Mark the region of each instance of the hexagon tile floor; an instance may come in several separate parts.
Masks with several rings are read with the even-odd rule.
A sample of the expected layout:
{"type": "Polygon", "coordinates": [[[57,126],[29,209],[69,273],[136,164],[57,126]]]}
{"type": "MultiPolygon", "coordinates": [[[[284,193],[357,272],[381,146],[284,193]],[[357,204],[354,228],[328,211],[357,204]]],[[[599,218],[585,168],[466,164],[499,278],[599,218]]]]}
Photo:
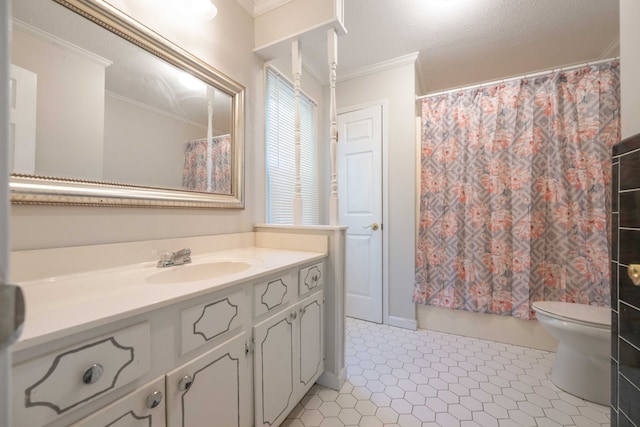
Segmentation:
{"type": "Polygon", "coordinates": [[[349,426],[372,427],[516,427],[555,427],[559,426],[602,427],[610,425],[610,409],[575,397],[558,389],[549,380],[555,353],[425,330],[411,331],[348,318],[346,324],[347,328],[346,359],[348,380],[339,392],[315,385],[285,420],[282,427],[340,427],[349,426]]]}

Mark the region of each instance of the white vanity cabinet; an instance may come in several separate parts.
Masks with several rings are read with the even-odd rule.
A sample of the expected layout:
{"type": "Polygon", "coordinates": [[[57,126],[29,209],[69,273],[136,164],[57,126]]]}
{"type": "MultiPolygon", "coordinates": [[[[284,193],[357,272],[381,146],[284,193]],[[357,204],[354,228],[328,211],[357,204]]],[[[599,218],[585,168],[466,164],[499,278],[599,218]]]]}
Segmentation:
{"type": "Polygon", "coordinates": [[[100,329],[85,328],[76,342],[72,333],[64,340],[75,344],[51,352],[46,344],[32,347],[15,359],[19,361],[13,367],[13,414],[15,427],[201,427],[207,425],[226,427],[278,426],[324,371],[324,293],[321,275],[323,264],[315,258],[313,262],[280,269],[277,274],[242,281],[130,317],[123,316],[113,325],[113,332],[105,334],[110,325],[102,325],[100,329]],[[300,277],[308,282],[300,288],[300,277]]]}
{"type": "Polygon", "coordinates": [[[204,425],[214,425],[224,427],[247,427],[251,425],[251,403],[250,356],[246,349],[248,338],[244,332],[170,372],[166,376],[167,406],[167,427],[200,427],[204,425]]]}
{"type": "Polygon", "coordinates": [[[14,426],[43,426],[88,404],[147,374],[150,369],[150,326],[148,321],[90,339],[32,359],[13,366],[12,403],[14,426]]]}
{"type": "Polygon", "coordinates": [[[72,427],[165,427],[165,401],[164,397],[165,385],[165,378],[162,376],[93,414],[72,425],[72,427]]]}
{"type": "Polygon", "coordinates": [[[313,384],[323,370],[323,347],[322,343],[324,310],[323,292],[319,291],[296,304],[282,310],[254,326],[253,332],[255,345],[254,366],[255,426],[276,426],[280,424],[313,384]]]}

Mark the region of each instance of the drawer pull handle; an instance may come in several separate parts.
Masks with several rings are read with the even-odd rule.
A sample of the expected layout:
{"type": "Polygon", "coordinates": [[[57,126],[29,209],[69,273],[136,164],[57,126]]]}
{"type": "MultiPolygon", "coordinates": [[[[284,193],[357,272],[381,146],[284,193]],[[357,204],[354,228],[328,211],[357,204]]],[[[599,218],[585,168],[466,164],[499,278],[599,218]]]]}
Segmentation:
{"type": "Polygon", "coordinates": [[[156,408],[162,401],[163,395],[160,391],[154,391],[147,399],[147,403],[146,401],[147,408],[152,409],[156,408]]]}
{"type": "Polygon", "coordinates": [[[82,380],[84,384],[93,384],[97,382],[101,377],[104,371],[103,365],[98,364],[94,364],[87,368],[84,372],[82,376],[82,380]]]}
{"type": "Polygon", "coordinates": [[[185,375],[185,376],[181,378],[178,384],[178,386],[179,390],[184,391],[185,391],[189,390],[192,385],[193,381],[192,377],[188,375],[185,375]]]}

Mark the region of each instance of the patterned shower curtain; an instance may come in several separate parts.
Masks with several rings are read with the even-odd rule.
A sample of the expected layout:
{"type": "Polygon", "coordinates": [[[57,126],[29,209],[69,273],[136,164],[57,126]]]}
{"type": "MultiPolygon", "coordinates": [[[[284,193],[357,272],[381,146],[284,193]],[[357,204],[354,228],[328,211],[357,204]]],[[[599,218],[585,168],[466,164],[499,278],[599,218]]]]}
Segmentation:
{"type": "Polygon", "coordinates": [[[211,143],[208,142],[207,138],[190,141],[186,143],[183,173],[183,187],[191,190],[198,191],[212,192],[219,194],[231,194],[231,139],[229,134],[212,138],[211,143]]]}
{"type": "Polygon", "coordinates": [[[414,301],[428,305],[513,316],[525,319],[534,318],[531,303],[541,300],[564,301],[606,306],[610,304],[609,281],[611,146],[620,139],[619,63],[614,61],[535,78],[511,80],[499,85],[427,98],[422,105],[421,177],[419,230],[414,301]]]}

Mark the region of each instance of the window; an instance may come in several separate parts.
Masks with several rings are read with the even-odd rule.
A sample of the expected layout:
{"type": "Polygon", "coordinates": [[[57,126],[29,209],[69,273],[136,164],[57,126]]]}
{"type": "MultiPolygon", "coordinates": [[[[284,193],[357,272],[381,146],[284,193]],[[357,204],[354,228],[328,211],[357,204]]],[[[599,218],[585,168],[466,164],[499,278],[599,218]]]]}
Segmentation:
{"type": "MultiPolygon", "coordinates": [[[[294,224],[295,166],[295,99],[293,85],[275,70],[267,67],[266,74],[266,144],[267,198],[267,222],[274,224],[294,224]]],[[[303,225],[319,224],[319,205],[317,167],[317,149],[315,129],[316,105],[314,101],[300,92],[301,159],[300,166],[303,211],[302,213],[303,225]]]]}

